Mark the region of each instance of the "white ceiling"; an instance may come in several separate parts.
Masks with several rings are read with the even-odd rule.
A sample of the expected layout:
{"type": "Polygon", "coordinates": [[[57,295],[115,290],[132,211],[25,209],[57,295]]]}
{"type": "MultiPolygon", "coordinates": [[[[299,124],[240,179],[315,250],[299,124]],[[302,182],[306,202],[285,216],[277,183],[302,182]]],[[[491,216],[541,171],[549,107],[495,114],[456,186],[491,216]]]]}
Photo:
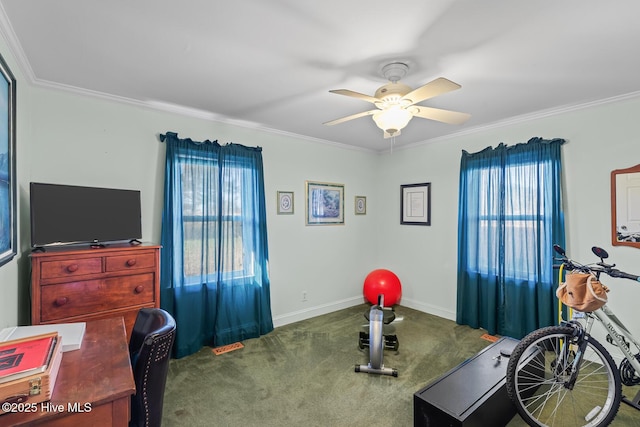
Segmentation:
{"type": "Polygon", "coordinates": [[[449,125],[415,117],[395,140],[396,146],[404,146],[515,121],[640,93],[640,3],[636,0],[539,0],[173,0],[0,0],[0,28],[31,84],[67,89],[226,122],[376,150],[386,150],[390,145],[369,116],[328,127],[323,122],[371,109],[372,105],[362,100],[329,93],[330,89],[347,89],[371,95],[386,81],[379,71],[387,62],[404,61],[411,67],[403,82],[414,88],[442,76],[462,85],[462,89],[425,101],[420,104],[470,113],[473,117],[463,125],[449,125]]]}

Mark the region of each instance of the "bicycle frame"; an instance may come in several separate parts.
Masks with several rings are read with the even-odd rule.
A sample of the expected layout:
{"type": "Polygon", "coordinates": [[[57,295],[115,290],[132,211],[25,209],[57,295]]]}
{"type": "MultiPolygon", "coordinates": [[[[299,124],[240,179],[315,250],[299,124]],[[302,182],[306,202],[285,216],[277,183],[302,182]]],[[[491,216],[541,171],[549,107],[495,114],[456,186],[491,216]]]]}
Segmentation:
{"type": "MultiPolygon", "coordinates": [[[[631,350],[631,344],[635,345],[638,350],[640,350],[640,343],[616,316],[614,312],[606,305],[601,308],[591,313],[585,313],[586,321],[586,325],[582,328],[590,335],[593,324],[596,319],[603,325],[614,343],[622,352],[626,359],[631,365],[636,373],[640,373],[640,363],[631,350]]],[[[634,398],[630,399],[625,396],[622,397],[622,401],[640,411],[640,390],[634,398]]],[[[571,388],[578,374],[580,362],[574,369],[572,376],[569,382],[571,388]]]]}
{"type": "Polygon", "coordinates": [[[630,344],[634,344],[640,350],[640,343],[631,333],[618,318],[612,310],[606,305],[590,314],[593,316],[587,316],[587,324],[586,329],[589,334],[594,320],[593,315],[601,322],[617,346],[622,352],[631,365],[635,369],[636,373],[640,373],[640,363],[635,357],[630,348],[630,344]],[[624,342],[625,337],[629,343],[624,342]]]}

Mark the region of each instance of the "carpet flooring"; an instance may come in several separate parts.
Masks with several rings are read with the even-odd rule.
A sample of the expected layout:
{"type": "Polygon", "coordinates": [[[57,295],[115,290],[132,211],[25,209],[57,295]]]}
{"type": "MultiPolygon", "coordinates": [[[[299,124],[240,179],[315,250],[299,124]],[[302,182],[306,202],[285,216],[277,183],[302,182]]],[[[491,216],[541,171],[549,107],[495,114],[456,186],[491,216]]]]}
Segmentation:
{"type": "MultiPolygon", "coordinates": [[[[369,359],[368,349],[360,350],[358,344],[358,332],[369,330],[364,314],[369,308],[364,304],[281,327],[262,337],[244,341],[242,348],[216,356],[208,346],[188,357],[171,361],[165,392],[163,426],[277,427],[286,426],[333,426],[337,427],[360,426],[413,427],[413,393],[492,343],[482,338],[484,331],[458,325],[451,321],[404,307],[396,307],[396,313],[401,320],[394,321],[384,333],[395,333],[399,341],[399,351],[384,350],[384,366],[398,369],[398,377],[353,372],[356,364],[366,364],[369,359]]],[[[640,427],[640,413],[623,404],[613,426],[640,427]]],[[[527,426],[517,415],[507,427],[527,426]]]]}

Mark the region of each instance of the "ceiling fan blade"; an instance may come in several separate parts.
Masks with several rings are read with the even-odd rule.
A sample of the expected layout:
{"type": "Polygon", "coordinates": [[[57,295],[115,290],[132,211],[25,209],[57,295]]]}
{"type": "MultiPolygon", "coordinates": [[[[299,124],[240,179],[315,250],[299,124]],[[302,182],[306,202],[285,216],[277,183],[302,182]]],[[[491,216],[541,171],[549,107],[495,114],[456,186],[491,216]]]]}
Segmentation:
{"type": "Polygon", "coordinates": [[[461,88],[462,86],[445,78],[440,77],[418,88],[403,96],[403,98],[401,99],[410,101],[410,105],[415,104],[430,98],[461,88]]]}
{"type": "Polygon", "coordinates": [[[340,118],[327,122],[323,123],[326,125],[330,125],[329,126],[341,123],[369,115],[371,115],[381,110],[375,110],[371,110],[359,113],[344,117],[340,118]]]}
{"type": "Polygon", "coordinates": [[[437,121],[450,124],[461,124],[467,121],[471,116],[470,114],[459,112],[441,109],[422,106],[410,107],[414,117],[418,117],[437,121]]]}
{"type": "Polygon", "coordinates": [[[353,91],[345,89],[340,89],[336,90],[330,90],[329,92],[333,93],[352,97],[364,100],[365,101],[373,103],[379,102],[380,100],[374,97],[368,95],[353,91]]]}

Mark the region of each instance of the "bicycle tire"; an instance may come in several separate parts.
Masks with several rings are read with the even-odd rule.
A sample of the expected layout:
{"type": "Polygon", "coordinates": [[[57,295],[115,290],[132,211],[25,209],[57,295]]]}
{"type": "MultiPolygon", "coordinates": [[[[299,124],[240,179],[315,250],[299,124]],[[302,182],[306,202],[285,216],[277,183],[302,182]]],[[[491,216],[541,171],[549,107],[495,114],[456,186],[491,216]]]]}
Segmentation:
{"type": "Polygon", "coordinates": [[[506,379],[507,392],[521,417],[531,426],[568,427],[580,426],[589,427],[608,426],[616,416],[622,399],[621,381],[619,373],[611,356],[601,344],[586,333],[587,345],[578,376],[572,389],[565,387],[577,346],[573,328],[569,326],[550,326],[534,331],[522,339],[512,352],[507,368],[506,379]]]}

